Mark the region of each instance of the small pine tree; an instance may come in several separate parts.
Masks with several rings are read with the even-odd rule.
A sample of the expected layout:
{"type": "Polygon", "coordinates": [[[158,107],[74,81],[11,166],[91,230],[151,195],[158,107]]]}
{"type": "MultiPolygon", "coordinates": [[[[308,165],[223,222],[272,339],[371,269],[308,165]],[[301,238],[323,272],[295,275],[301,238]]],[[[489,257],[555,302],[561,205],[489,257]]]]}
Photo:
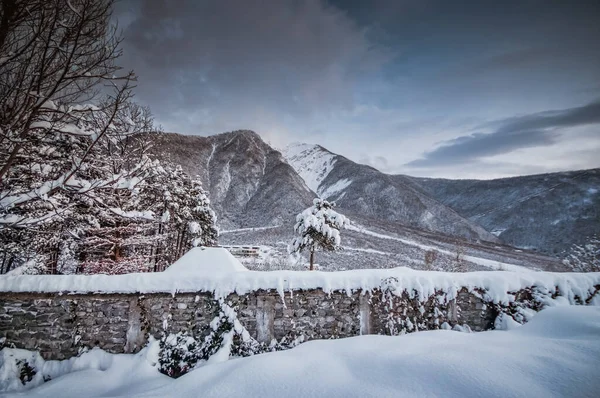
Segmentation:
{"type": "Polygon", "coordinates": [[[298,236],[294,239],[288,248],[289,253],[295,253],[307,249],[310,253],[310,270],[314,270],[314,252],[320,250],[334,251],[340,249],[340,237],[339,230],[343,228],[347,225],[348,221],[346,217],[334,211],[335,203],[318,198],[313,200],[313,205],[297,215],[294,230],[298,236]]]}
{"type": "Polygon", "coordinates": [[[162,237],[155,248],[155,272],[173,262],[191,248],[197,246],[214,246],[217,242],[218,232],[216,226],[216,216],[210,205],[210,201],[199,180],[191,178],[178,165],[164,164],[154,161],[151,167],[151,175],[147,182],[149,193],[146,197],[147,205],[157,217],[157,235],[162,237]]]}

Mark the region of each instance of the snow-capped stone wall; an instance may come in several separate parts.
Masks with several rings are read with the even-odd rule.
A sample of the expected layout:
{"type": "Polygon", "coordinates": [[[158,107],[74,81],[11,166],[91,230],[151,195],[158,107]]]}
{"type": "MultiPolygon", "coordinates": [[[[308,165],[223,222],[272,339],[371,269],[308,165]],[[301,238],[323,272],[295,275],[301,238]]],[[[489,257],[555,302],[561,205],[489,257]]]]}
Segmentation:
{"type": "MultiPolygon", "coordinates": [[[[600,274],[590,274],[588,288],[572,286],[571,282],[550,289],[541,285],[525,286],[518,290],[505,293],[510,300],[490,294],[490,290],[475,286],[431,290],[426,293],[401,286],[396,278],[383,279],[378,289],[347,289],[327,290],[321,287],[299,290],[259,289],[241,293],[218,294],[214,292],[152,293],[85,293],[73,294],[32,292],[28,293],[0,292],[0,338],[4,345],[39,351],[45,359],[61,359],[75,356],[85,347],[99,347],[111,353],[138,352],[152,336],[159,339],[162,335],[183,331],[199,337],[209,333],[212,323],[222,307],[219,300],[235,311],[235,317],[254,339],[261,342],[340,338],[366,334],[380,334],[393,335],[413,331],[452,327],[464,330],[482,331],[493,328],[499,314],[504,313],[522,323],[544,306],[559,304],[599,304],[600,274]]],[[[502,278],[502,273],[488,273],[489,278],[502,278]]],[[[575,281],[582,274],[572,274],[575,281]]]]}
{"type": "MultiPolygon", "coordinates": [[[[150,335],[159,338],[165,333],[188,332],[200,337],[206,333],[218,307],[212,294],[200,293],[128,295],[124,294],[53,295],[39,294],[0,294],[0,335],[5,338],[4,344],[40,352],[45,359],[62,359],[74,356],[85,347],[99,347],[111,353],[136,352],[145,345],[150,335]]],[[[406,332],[436,328],[430,317],[436,310],[427,303],[420,303],[416,300],[414,306],[393,300],[391,305],[380,290],[364,296],[359,290],[349,295],[340,291],[325,293],[319,289],[286,294],[283,300],[277,291],[260,291],[242,295],[232,294],[226,300],[236,311],[238,319],[254,338],[261,342],[301,339],[305,340],[350,337],[362,334],[397,334],[404,328],[406,332]],[[400,320],[406,318],[416,326],[407,328],[400,320]],[[421,307],[425,308],[424,313],[420,312],[421,307]]],[[[448,312],[447,305],[442,306],[436,319],[437,327],[443,323],[481,325],[481,318],[493,320],[476,330],[481,330],[491,327],[495,314],[493,310],[481,311],[482,300],[467,293],[465,303],[471,300],[479,304],[478,309],[472,306],[460,307],[460,317],[457,311],[448,312]]]]}

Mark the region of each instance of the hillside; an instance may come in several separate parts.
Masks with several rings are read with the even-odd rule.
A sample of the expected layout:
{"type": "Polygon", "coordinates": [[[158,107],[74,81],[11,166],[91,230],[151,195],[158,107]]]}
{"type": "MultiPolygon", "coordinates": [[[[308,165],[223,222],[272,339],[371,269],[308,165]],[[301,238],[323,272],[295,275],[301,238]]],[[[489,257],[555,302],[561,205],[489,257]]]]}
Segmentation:
{"type": "Polygon", "coordinates": [[[223,229],[250,227],[281,224],[286,220],[292,221],[298,212],[310,205],[314,195],[292,168],[285,162],[280,153],[269,146],[254,132],[244,130],[206,137],[171,134],[161,134],[157,136],[154,148],[155,155],[181,165],[186,172],[192,175],[198,175],[209,193],[210,199],[217,214],[219,226],[223,229]]]}
{"type": "Polygon", "coordinates": [[[555,173],[489,180],[461,180],[414,178],[400,175],[392,177],[400,181],[411,179],[421,187],[423,192],[457,211],[461,215],[479,224],[499,237],[503,242],[518,247],[536,250],[547,254],[556,255],[567,249],[574,243],[582,244],[589,235],[600,234],[600,169],[555,173]]]}

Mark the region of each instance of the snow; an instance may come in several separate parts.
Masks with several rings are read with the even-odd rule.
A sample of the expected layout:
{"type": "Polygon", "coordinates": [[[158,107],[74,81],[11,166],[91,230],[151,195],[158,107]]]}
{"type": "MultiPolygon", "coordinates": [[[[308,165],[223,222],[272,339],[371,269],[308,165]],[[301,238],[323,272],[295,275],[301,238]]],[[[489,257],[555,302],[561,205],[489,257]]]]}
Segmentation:
{"type": "Polygon", "coordinates": [[[294,143],[286,147],[282,152],[285,159],[303,179],[308,187],[314,192],[318,193],[319,186],[332,170],[336,160],[336,156],[317,145],[313,145],[301,143],[294,143]]]}
{"type": "MultiPolygon", "coordinates": [[[[69,361],[46,361],[41,368],[59,369],[66,363],[62,372],[55,371],[52,380],[26,392],[29,397],[62,397],[66,398],[95,397],[185,397],[201,395],[205,397],[239,396],[258,397],[397,397],[477,396],[496,397],[594,397],[600,388],[600,307],[581,307],[547,308],[528,323],[509,330],[468,333],[446,330],[427,331],[398,336],[369,335],[337,340],[321,340],[306,342],[290,350],[215,363],[210,362],[177,379],[170,379],[156,371],[156,341],[137,355],[127,354],[111,355],[97,349],[69,361]]],[[[10,393],[7,398],[22,396],[10,393]]]]}
{"type": "MultiPolygon", "coordinates": [[[[456,255],[453,252],[436,247],[422,244],[411,240],[405,239],[370,231],[360,225],[350,223],[352,224],[346,225],[346,229],[383,239],[385,239],[397,241],[407,245],[414,246],[426,251],[429,250],[435,250],[441,253],[452,256],[456,255]]],[[[536,272],[531,269],[522,266],[473,256],[465,255],[462,259],[494,270],[503,270],[517,272],[536,272]]]]}
{"type": "Polygon", "coordinates": [[[506,231],[506,228],[498,228],[491,231],[491,233],[497,237],[499,237],[502,233],[506,231]]]}
{"type": "Polygon", "coordinates": [[[117,395],[122,388],[123,394],[132,389],[131,384],[139,384],[145,388],[159,388],[172,380],[155,369],[158,358],[159,343],[151,338],[150,344],[137,354],[133,355],[122,354],[117,356],[96,348],[84,353],[80,356],[61,361],[52,360],[44,361],[38,353],[24,350],[4,348],[0,353],[0,392],[25,390],[41,385],[36,390],[26,392],[26,397],[31,394],[35,396],[58,397],[91,397],[103,389],[111,391],[117,395]],[[25,360],[37,370],[32,380],[24,387],[18,378],[16,361],[25,360]],[[53,381],[44,383],[44,377],[53,381]]]}
{"type": "Polygon", "coordinates": [[[59,132],[73,135],[88,136],[92,135],[92,131],[85,130],[73,124],[69,123],[53,123],[49,121],[42,120],[40,121],[31,122],[30,129],[40,129],[51,130],[59,132]]]}
{"type": "MultiPolygon", "coordinates": [[[[218,297],[225,297],[231,293],[244,294],[259,290],[277,290],[281,295],[294,290],[319,288],[326,292],[339,291],[350,293],[356,290],[370,291],[381,287],[383,281],[388,281],[386,286],[398,295],[405,290],[423,299],[441,290],[445,292],[448,299],[453,299],[460,288],[465,287],[471,290],[478,288],[485,289],[488,301],[510,303],[514,298],[509,292],[535,286],[553,291],[557,286],[564,301],[575,303],[575,296],[588,298],[595,290],[595,286],[600,284],[600,273],[559,273],[539,272],[519,273],[507,271],[486,271],[462,273],[419,271],[404,267],[391,269],[365,269],[334,272],[306,271],[257,271],[213,272],[211,267],[211,274],[188,272],[136,273],[119,275],[0,275],[0,292],[28,292],[83,293],[97,292],[106,293],[146,293],[211,292],[218,297]]],[[[187,269],[190,264],[182,263],[181,268],[187,269]]]]}
{"type": "Polygon", "coordinates": [[[369,248],[357,248],[345,246],[344,245],[343,250],[351,251],[355,251],[367,253],[385,255],[394,255],[394,253],[381,251],[369,248]]]}
{"type": "Polygon", "coordinates": [[[271,225],[273,226],[253,227],[247,228],[243,228],[227,230],[222,230],[218,232],[222,235],[223,234],[242,232],[255,231],[271,229],[280,227],[282,225],[271,225]]]}
{"type": "Polygon", "coordinates": [[[321,197],[325,199],[326,199],[340,192],[349,186],[352,182],[352,180],[346,179],[345,178],[339,180],[335,183],[322,190],[318,192],[320,196],[321,197]]]}
{"type": "Polygon", "coordinates": [[[204,275],[209,276],[222,273],[242,272],[247,270],[229,251],[223,248],[203,247],[194,247],[178,260],[164,271],[166,274],[191,275],[204,275]]]}
{"type": "Polygon", "coordinates": [[[154,220],[154,213],[151,211],[138,211],[134,210],[130,211],[125,211],[119,208],[110,208],[111,211],[116,214],[122,217],[127,218],[137,219],[154,220]]]}

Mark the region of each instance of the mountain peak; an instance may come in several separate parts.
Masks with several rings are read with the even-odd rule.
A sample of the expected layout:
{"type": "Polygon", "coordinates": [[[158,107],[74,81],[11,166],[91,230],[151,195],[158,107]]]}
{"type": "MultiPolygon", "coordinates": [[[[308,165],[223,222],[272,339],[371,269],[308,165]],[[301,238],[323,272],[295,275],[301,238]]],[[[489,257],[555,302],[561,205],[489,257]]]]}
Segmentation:
{"type": "Polygon", "coordinates": [[[313,191],[318,193],[319,186],[332,170],[337,158],[337,156],[319,145],[300,143],[292,143],[284,149],[282,153],[287,162],[290,164],[303,179],[308,187],[313,191]]]}

